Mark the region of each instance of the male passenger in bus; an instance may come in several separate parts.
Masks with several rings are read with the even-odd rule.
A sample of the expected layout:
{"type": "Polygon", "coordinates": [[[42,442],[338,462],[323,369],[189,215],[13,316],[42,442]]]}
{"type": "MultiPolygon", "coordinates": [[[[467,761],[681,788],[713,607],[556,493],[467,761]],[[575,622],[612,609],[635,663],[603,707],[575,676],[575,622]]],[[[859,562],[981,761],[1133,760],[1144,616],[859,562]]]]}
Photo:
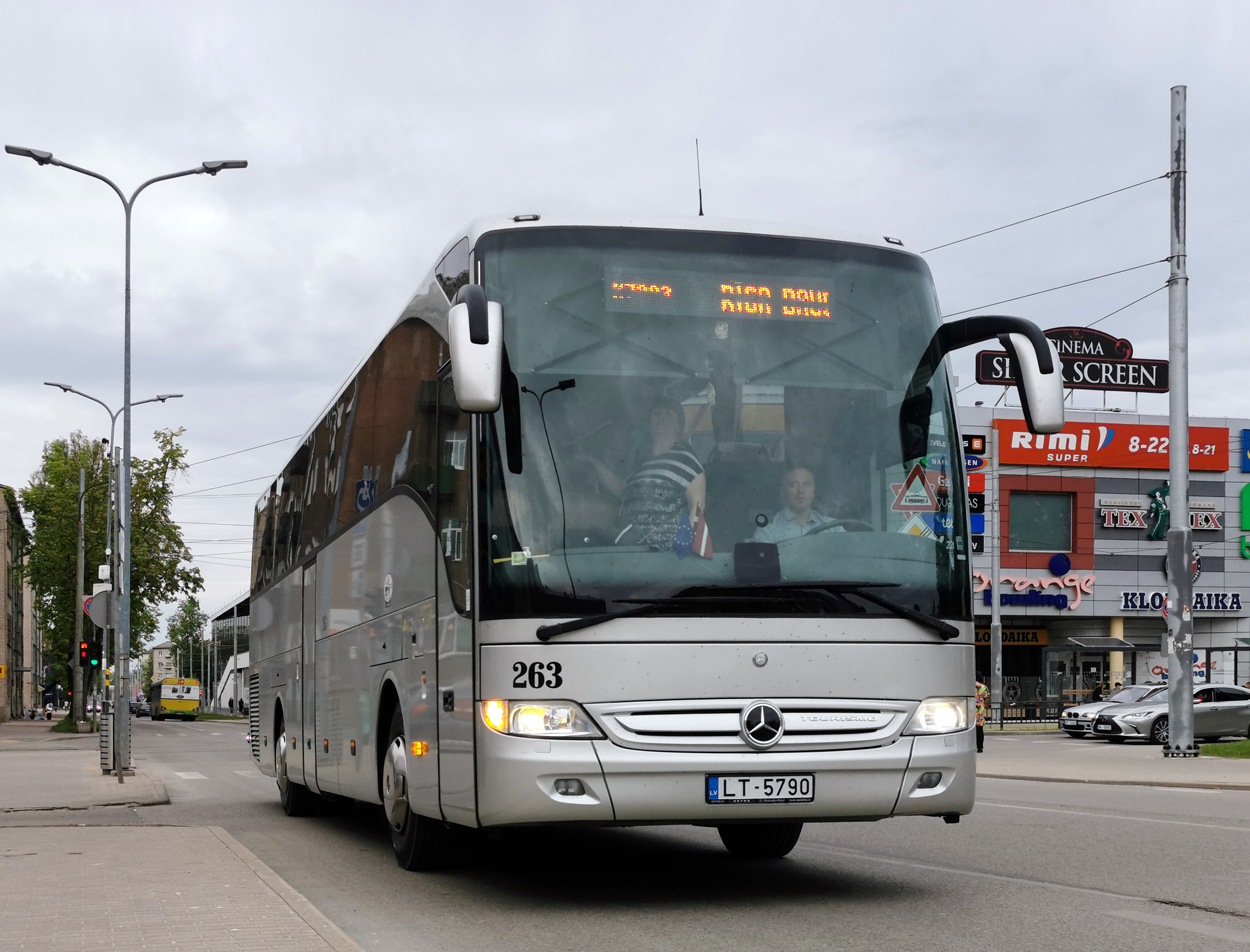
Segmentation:
{"type": "Polygon", "coordinates": [[[706,476],[700,462],[684,439],[685,417],[683,406],[675,400],[662,397],[652,405],[649,419],[651,443],[648,456],[624,481],[598,459],[588,456],[579,457],[593,467],[603,486],[621,499],[618,518],[619,531],[614,540],[618,545],[643,545],[656,551],[672,549],[683,514],[688,515],[690,524],[694,525],[705,502],[706,476]]]}
{"type": "MultiPolygon", "coordinates": [[[[818,527],[836,521],[814,509],[813,504],[816,493],[815,480],[811,471],[803,467],[792,467],[783,474],[780,491],[784,507],[773,516],[767,525],[756,529],[753,536],[754,541],[773,543],[798,538],[818,527]]],[[[845,531],[840,525],[824,531],[841,532],[845,531]]]]}

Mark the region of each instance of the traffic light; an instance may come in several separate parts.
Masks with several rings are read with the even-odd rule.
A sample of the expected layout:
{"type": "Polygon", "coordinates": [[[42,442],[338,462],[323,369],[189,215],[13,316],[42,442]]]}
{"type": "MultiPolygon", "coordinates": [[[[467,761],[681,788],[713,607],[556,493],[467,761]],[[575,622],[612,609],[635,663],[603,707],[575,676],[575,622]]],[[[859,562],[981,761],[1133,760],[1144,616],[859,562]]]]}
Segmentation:
{"type": "Polygon", "coordinates": [[[102,643],[99,639],[90,643],[88,655],[89,664],[93,667],[98,667],[102,659],[102,643]]]}
{"type": "Polygon", "coordinates": [[[86,641],[81,641],[79,645],[79,663],[80,667],[87,667],[90,653],[90,644],[86,641]]]}

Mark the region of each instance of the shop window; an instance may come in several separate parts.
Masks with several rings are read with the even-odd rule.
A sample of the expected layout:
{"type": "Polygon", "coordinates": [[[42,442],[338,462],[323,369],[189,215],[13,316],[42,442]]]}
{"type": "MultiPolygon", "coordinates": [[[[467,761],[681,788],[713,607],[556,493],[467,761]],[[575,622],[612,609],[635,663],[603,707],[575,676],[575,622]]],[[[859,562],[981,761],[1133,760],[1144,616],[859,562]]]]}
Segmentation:
{"type": "Polygon", "coordinates": [[[1073,548],[1073,502],[1071,493],[1023,492],[1011,492],[1009,519],[1009,550],[1016,552],[1070,552],[1073,548]]]}

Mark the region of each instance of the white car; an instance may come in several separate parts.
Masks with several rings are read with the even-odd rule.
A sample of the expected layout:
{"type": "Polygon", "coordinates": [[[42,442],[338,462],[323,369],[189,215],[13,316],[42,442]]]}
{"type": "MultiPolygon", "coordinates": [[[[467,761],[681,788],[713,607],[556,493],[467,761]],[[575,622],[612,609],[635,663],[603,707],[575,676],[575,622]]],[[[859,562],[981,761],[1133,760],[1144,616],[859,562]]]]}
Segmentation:
{"type": "Polygon", "coordinates": [[[1120,704],[1133,704],[1145,701],[1166,690],[1166,683],[1146,683],[1122,688],[1101,700],[1074,706],[1064,710],[1060,719],[1060,727],[1072,737],[1080,737],[1094,733],[1094,723],[1096,716],[1108,707],[1120,704]]]}
{"type": "MultiPolygon", "coordinates": [[[[1195,739],[1210,742],[1225,736],[1250,737],[1250,690],[1230,685],[1199,685],[1194,689],[1193,728],[1195,739]]],[[[1169,730],[1168,699],[1166,690],[1143,703],[1120,706],[1101,712],[1095,719],[1094,728],[1095,734],[1113,743],[1121,743],[1131,738],[1162,744],[1167,743],[1169,730]]]]}

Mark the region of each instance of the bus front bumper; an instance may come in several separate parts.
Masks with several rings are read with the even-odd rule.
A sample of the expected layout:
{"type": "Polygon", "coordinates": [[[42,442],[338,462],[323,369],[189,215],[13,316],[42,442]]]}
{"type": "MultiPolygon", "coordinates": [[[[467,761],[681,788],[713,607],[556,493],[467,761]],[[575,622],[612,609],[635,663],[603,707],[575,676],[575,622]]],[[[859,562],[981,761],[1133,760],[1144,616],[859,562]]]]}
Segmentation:
{"type": "Polygon", "coordinates": [[[970,730],[946,735],[903,737],[885,746],[862,749],[807,752],[697,753],[631,749],[603,740],[541,741],[486,732],[479,769],[479,818],[484,826],[547,822],[700,823],[716,824],[741,820],[871,820],[896,815],[957,815],[971,812],[975,795],[975,737],[970,730]],[[810,802],[774,803],[707,802],[707,776],[811,774],[814,779],[814,795],[810,802]],[[569,779],[579,781],[584,792],[570,796],[567,792],[569,779]]]}

